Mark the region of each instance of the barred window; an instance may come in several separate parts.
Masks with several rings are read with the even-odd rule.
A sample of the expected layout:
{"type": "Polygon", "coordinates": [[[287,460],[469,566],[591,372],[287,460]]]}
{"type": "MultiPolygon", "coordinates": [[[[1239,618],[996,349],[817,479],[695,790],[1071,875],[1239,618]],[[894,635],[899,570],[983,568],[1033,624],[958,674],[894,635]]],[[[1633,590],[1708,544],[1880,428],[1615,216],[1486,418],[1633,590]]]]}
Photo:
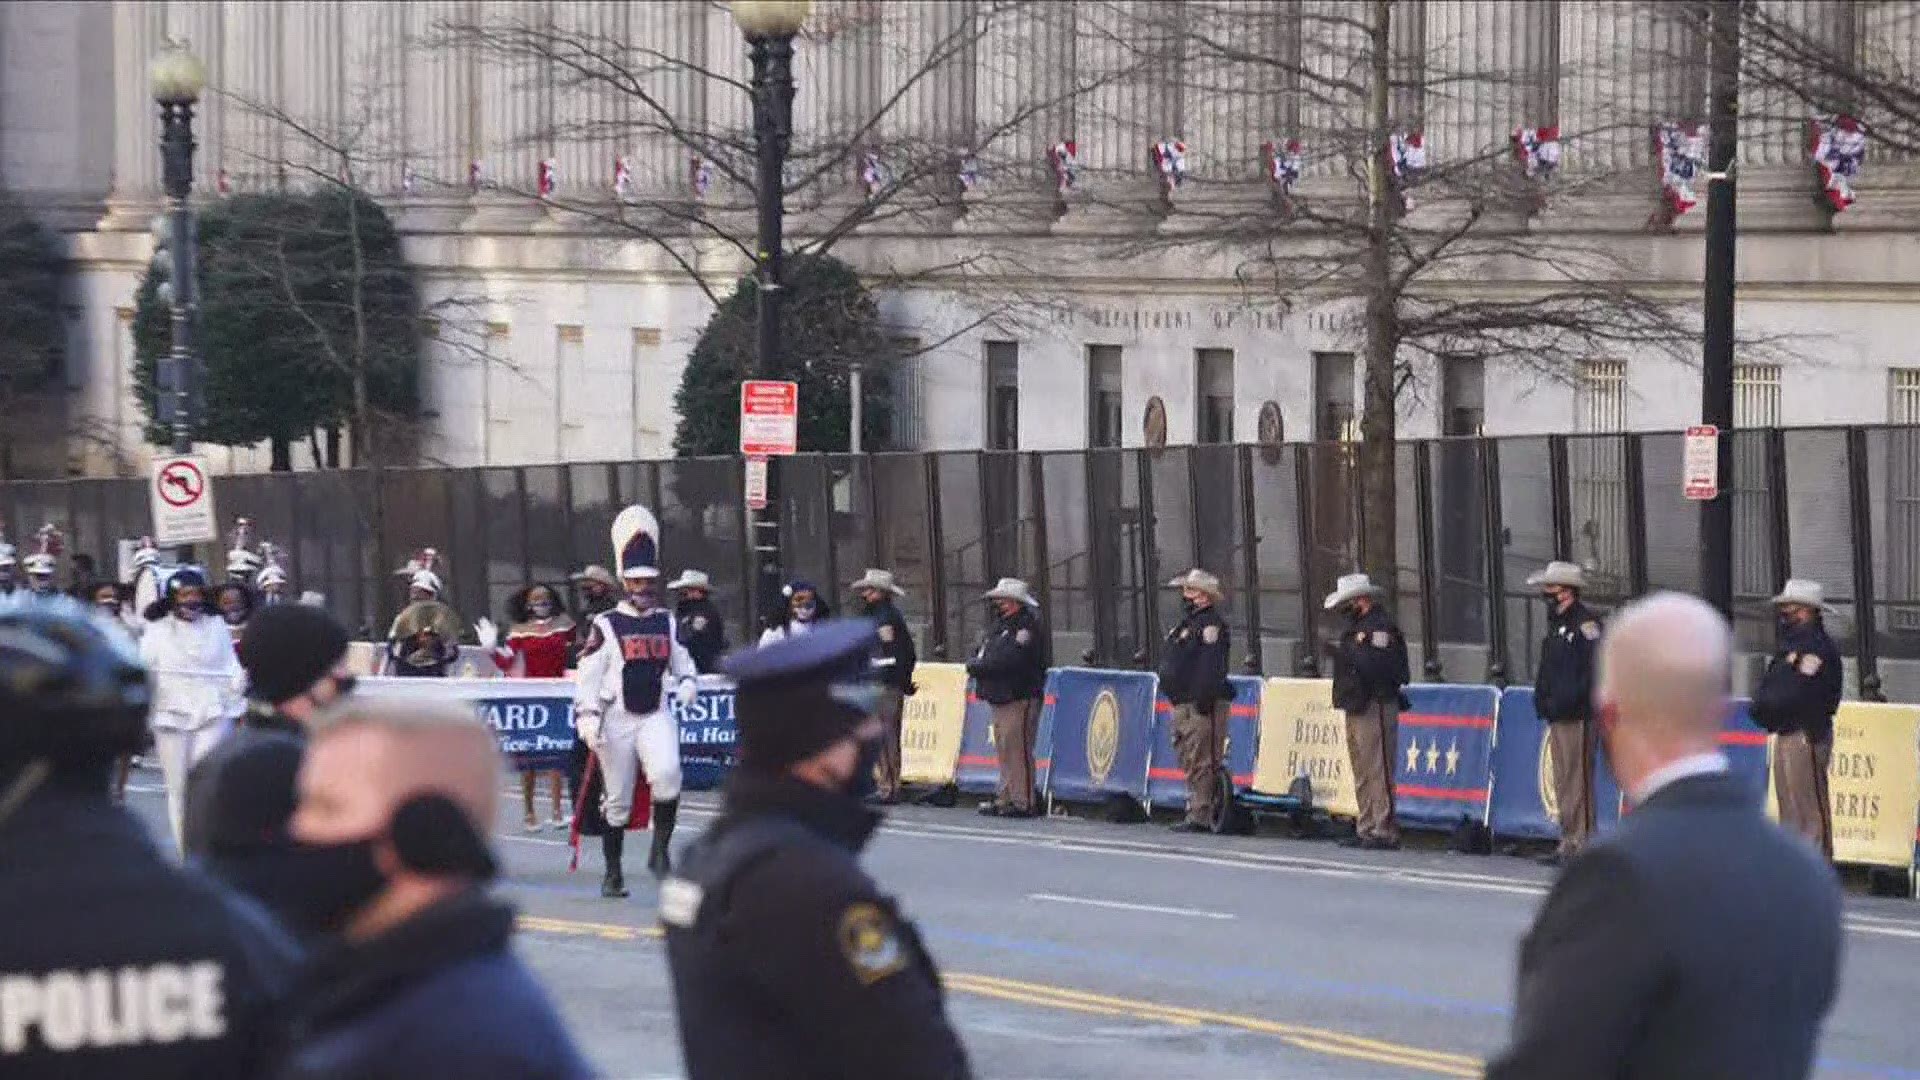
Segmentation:
{"type": "Polygon", "coordinates": [[[1122,347],[1114,345],[1088,345],[1087,349],[1088,367],[1089,445],[1095,447],[1118,447],[1122,445],[1122,347]]]}
{"type": "Polygon", "coordinates": [[[1898,368],[1890,370],[1890,386],[1888,422],[1894,424],[1920,424],[1920,368],[1898,368]]]}
{"type": "MultiPolygon", "coordinates": [[[[1907,427],[1888,431],[1887,495],[1886,514],[1888,574],[1886,598],[1890,603],[1887,618],[1888,629],[1905,634],[1920,634],[1920,427],[1907,427]]],[[[1888,422],[1897,425],[1920,425],[1920,368],[1902,368],[1889,371],[1888,422]]]]}
{"type": "Polygon", "coordinates": [[[1585,361],[1580,365],[1576,390],[1575,430],[1585,433],[1611,433],[1625,430],[1625,404],[1627,377],[1625,362],[1616,360],[1585,361]]]}
{"type": "Polygon", "coordinates": [[[1019,343],[1015,341],[987,341],[985,345],[987,373],[987,449],[1014,450],[1019,447],[1019,343]]]}
{"type": "Polygon", "coordinates": [[[1230,349],[1197,349],[1196,353],[1197,381],[1196,443],[1233,443],[1234,367],[1234,352],[1230,349]]]}
{"type": "Polygon", "coordinates": [[[1591,584],[1597,595],[1624,595],[1628,578],[1627,495],[1625,444],[1627,365],[1619,360],[1597,360],[1581,363],[1576,376],[1574,428],[1578,434],[1569,443],[1569,461],[1573,502],[1574,558],[1588,568],[1591,584]]]}
{"type": "Polygon", "coordinates": [[[1781,368],[1777,365],[1739,364],[1734,367],[1734,407],[1733,424],[1736,429],[1780,426],[1781,420],[1781,368]]]}
{"type": "Polygon", "coordinates": [[[1734,521],[1733,583],[1736,597],[1755,598],[1768,596],[1776,586],[1772,555],[1773,519],[1767,473],[1766,436],[1757,430],[1781,425],[1781,368],[1774,364],[1736,364],[1733,373],[1734,391],[1731,496],[1734,521]]]}

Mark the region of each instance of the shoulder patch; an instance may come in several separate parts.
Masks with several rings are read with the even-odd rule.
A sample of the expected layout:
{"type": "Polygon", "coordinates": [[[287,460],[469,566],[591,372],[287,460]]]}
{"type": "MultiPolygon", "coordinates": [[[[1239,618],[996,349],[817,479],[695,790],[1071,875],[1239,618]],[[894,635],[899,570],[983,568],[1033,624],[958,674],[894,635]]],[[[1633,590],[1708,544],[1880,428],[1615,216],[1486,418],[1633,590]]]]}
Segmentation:
{"type": "Polygon", "coordinates": [[[895,635],[892,623],[886,623],[879,626],[877,633],[878,638],[882,643],[891,644],[894,640],[895,635]]]}
{"type": "Polygon", "coordinates": [[[1030,629],[1022,628],[1015,633],[1015,639],[1018,644],[1024,646],[1030,643],[1032,639],[1032,635],[1030,629]]]}
{"type": "Polygon", "coordinates": [[[1176,632],[1177,640],[1185,641],[1190,635],[1190,628],[1183,626],[1176,632]]]}
{"type": "Polygon", "coordinates": [[[1595,620],[1587,620],[1580,625],[1580,632],[1588,641],[1597,641],[1601,635],[1601,628],[1595,620]]]}
{"type": "Polygon", "coordinates": [[[1812,677],[1818,674],[1822,666],[1822,658],[1817,654],[1809,652],[1802,655],[1799,660],[1798,667],[1800,674],[1806,677],[1812,677]]]}
{"type": "Polygon", "coordinates": [[[690,626],[693,631],[697,632],[702,631],[706,628],[708,621],[707,617],[703,615],[695,615],[690,621],[690,626]]]}
{"type": "Polygon", "coordinates": [[[1202,629],[1202,639],[1205,644],[1214,644],[1218,642],[1220,638],[1220,628],[1216,625],[1208,625],[1202,629]]]}
{"type": "Polygon", "coordinates": [[[675,877],[669,877],[661,883],[658,894],[659,915],[662,922],[671,926],[686,928],[694,925],[703,899],[704,888],[692,881],[675,877]]]}
{"type": "Polygon", "coordinates": [[[1363,645],[1366,643],[1367,637],[1366,633],[1363,631],[1355,632],[1354,639],[1355,643],[1363,645]]]}
{"type": "Polygon", "coordinates": [[[1383,650],[1390,647],[1392,638],[1390,633],[1383,630],[1372,632],[1372,638],[1371,643],[1374,648],[1383,650]]]}
{"type": "Polygon", "coordinates": [[[893,918],[878,905],[867,900],[850,904],[840,917],[838,928],[838,941],[843,954],[861,985],[870,986],[904,969],[907,964],[907,953],[893,918]]]}

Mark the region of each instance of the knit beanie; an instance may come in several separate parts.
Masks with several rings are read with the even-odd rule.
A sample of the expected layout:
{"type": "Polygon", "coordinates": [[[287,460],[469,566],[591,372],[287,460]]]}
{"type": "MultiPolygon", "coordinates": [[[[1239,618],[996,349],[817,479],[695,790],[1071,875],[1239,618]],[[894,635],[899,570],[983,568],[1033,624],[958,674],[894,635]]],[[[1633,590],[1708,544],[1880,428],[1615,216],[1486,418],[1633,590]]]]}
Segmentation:
{"type": "Polygon", "coordinates": [[[248,623],[238,647],[239,659],[249,678],[248,696],[275,706],[296,697],[310,689],[340,662],[348,650],[348,635],[344,627],[324,609],[302,605],[274,605],[261,610],[248,623]]]}

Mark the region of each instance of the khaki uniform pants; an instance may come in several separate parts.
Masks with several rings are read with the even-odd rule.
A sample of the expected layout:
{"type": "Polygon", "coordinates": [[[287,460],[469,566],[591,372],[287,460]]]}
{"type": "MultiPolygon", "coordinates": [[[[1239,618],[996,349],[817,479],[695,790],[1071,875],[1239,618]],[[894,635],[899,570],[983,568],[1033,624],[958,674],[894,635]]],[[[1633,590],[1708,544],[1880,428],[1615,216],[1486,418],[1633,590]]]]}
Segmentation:
{"type": "Polygon", "coordinates": [[[1218,791],[1216,778],[1217,768],[1225,765],[1228,718],[1231,706],[1230,702],[1220,701],[1207,713],[1190,704],[1175,706],[1173,713],[1173,735],[1175,747],[1186,777],[1187,791],[1186,821],[1211,825],[1216,810],[1215,803],[1218,791]]]}
{"type": "Polygon", "coordinates": [[[1035,804],[1035,772],[1034,749],[1037,734],[1039,703],[1031,699],[1023,699],[1012,703],[992,706],[992,726],[999,768],[998,804],[1024,812],[1032,812],[1035,804]]]}
{"type": "Polygon", "coordinates": [[[1831,742],[1815,743],[1803,732],[1775,737],[1773,772],[1780,822],[1786,828],[1804,837],[1828,858],[1832,857],[1832,829],[1827,767],[1831,756],[1831,742]]]}
{"type": "Polygon", "coordinates": [[[875,768],[875,778],[878,794],[887,799],[897,798],[901,787],[902,753],[902,721],[904,696],[901,690],[889,687],[882,689],[874,713],[885,729],[881,739],[879,758],[875,768]]]}
{"type": "Polygon", "coordinates": [[[1394,808],[1392,759],[1398,751],[1397,730],[1398,705],[1390,702],[1372,704],[1364,711],[1346,713],[1346,730],[1358,809],[1356,828],[1359,836],[1385,840],[1398,840],[1399,834],[1394,808]]]}
{"type": "Polygon", "coordinates": [[[1594,825],[1593,774],[1597,742],[1597,729],[1591,720],[1548,722],[1546,736],[1550,746],[1552,782],[1557,803],[1560,838],[1558,850],[1562,855],[1571,856],[1585,847],[1594,825]]]}

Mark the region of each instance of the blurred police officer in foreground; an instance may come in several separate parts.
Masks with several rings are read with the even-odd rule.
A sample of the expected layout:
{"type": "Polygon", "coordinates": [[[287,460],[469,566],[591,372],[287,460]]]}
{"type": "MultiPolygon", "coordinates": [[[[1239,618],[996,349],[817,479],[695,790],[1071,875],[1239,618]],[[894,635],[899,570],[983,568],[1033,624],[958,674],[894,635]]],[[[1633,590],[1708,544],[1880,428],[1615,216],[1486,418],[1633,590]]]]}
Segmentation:
{"type": "Polygon", "coordinates": [[[865,619],[828,621],[809,632],[729,656],[721,667],[738,685],[739,764],[727,783],[723,813],[662,884],[660,899],[687,1073],[691,1080],[778,1080],[785,1077],[961,1078],[971,1075],[964,1051],[947,1020],[939,976],[914,927],[860,867],[857,857],[881,819],[855,795],[878,755],[881,726],[872,714],[878,689],[871,665],[877,626],[865,619]]]}
{"type": "Polygon", "coordinates": [[[1828,768],[1833,742],[1833,720],[1843,693],[1843,669],[1839,650],[1825,629],[1822,614],[1826,609],[1822,585],[1811,580],[1791,579],[1773,600],[1778,616],[1778,646],[1752,698],[1751,713],[1756,723],[1776,735],[1772,769],[1781,825],[1801,835],[1831,860],[1832,852],[1831,804],[1828,791],[1828,768]]]}
{"type": "Polygon", "coordinates": [[[877,622],[878,654],[874,662],[882,688],[875,713],[883,728],[876,779],[878,801],[889,806],[898,801],[901,791],[903,710],[905,698],[913,694],[917,652],[911,632],[895,601],[906,595],[889,570],[870,568],[849,587],[857,600],[860,613],[877,622]]]}
{"type": "Polygon", "coordinates": [[[1400,841],[1394,806],[1394,760],[1397,755],[1397,718],[1404,705],[1402,687],[1411,680],[1404,638],[1398,626],[1378,601],[1383,592],[1365,573],[1342,576],[1324,602],[1324,609],[1341,613],[1346,621],[1338,636],[1326,645],[1333,662],[1332,704],[1345,714],[1348,748],[1358,807],[1355,836],[1341,842],[1346,846],[1384,850],[1397,849],[1400,841]]]}
{"type": "Polygon", "coordinates": [[[1038,604],[1024,581],[1004,577],[983,598],[992,608],[996,620],[965,669],[974,678],[976,695],[991,706],[992,735],[998,757],[999,783],[996,799],[979,807],[983,815],[1005,817],[1031,817],[1041,812],[1036,798],[1034,754],[1046,677],[1052,659],[1048,636],[1038,617],[1038,604]]]}
{"type": "Polygon", "coordinates": [[[1183,592],[1184,615],[1164,644],[1159,674],[1161,689],[1173,708],[1173,739],[1187,782],[1186,818],[1174,826],[1176,832],[1212,832],[1217,800],[1222,796],[1220,773],[1225,757],[1233,690],[1228,680],[1229,630],[1217,607],[1222,592],[1218,577],[1198,568],[1168,583],[1183,592]]]}
{"type": "Polygon", "coordinates": [[[1541,589],[1548,609],[1547,631],[1542,641],[1535,686],[1535,706],[1538,716],[1546,723],[1560,833],[1558,849],[1541,860],[1556,866],[1583,849],[1594,824],[1593,779],[1597,740],[1592,718],[1593,667],[1602,628],[1599,617],[1580,600],[1585,585],[1583,568],[1570,562],[1554,561],[1528,579],[1528,584],[1541,589]]]}
{"type": "Polygon", "coordinates": [[[542,990],[510,949],[515,912],[484,892],[496,867],[484,836],[497,815],[502,768],[493,732],[460,705],[404,701],[356,700],[319,716],[299,774],[299,802],[290,830],[301,867],[303,922],[327,937],[303,972],[287,1007],[286,1054],[274,1076],[286,1080],[373,1077],[564,1080],[591,1075],[542,990]]]}
{"type": "Polygon", "coordinates": [[[297,961],[293,946],[258,908],[160,855],[141,823],[109,799],[109,775],[117,756],[140,749],[150,700],[146,671],[103,622],[68,599],[0,598],[0,928],[0,1074],[14,1080],[249,1078],[261,1074],[268,1045],[266,1014],[297,961]]]}

